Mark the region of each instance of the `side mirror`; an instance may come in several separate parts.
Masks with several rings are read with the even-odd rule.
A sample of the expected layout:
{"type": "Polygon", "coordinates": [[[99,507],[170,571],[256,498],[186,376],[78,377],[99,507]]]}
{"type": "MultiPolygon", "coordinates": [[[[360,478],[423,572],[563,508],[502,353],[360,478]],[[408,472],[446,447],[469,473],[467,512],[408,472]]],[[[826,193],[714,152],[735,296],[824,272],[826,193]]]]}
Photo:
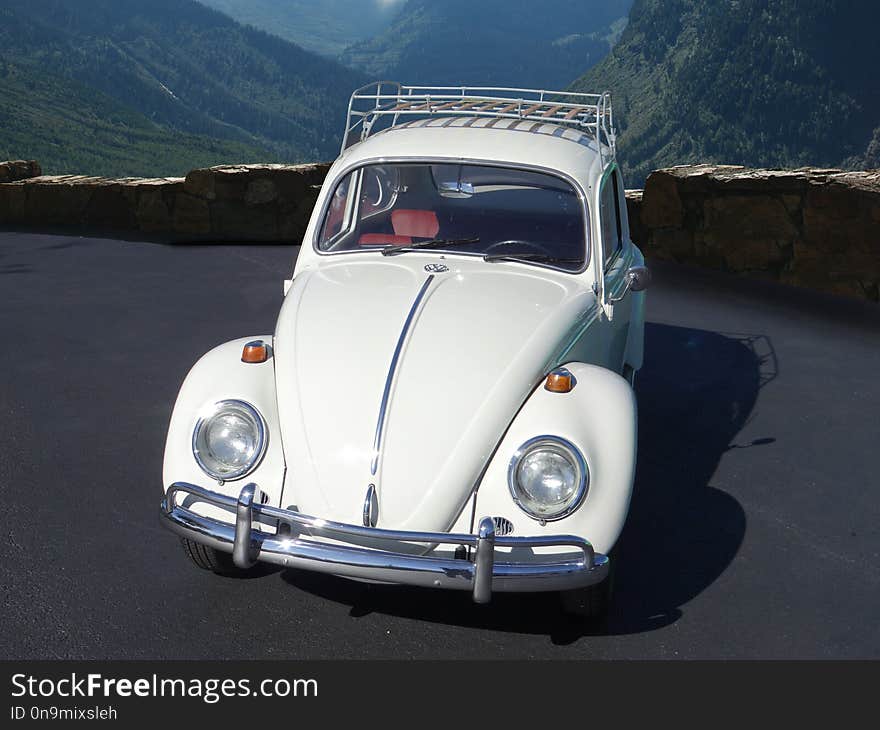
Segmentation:
{"type": "Polygon", "coordinates": [[[649,268],[645,266],[634,266],[629,268],[625,276],[630,291],[637,292],[642,291],[646,289],[650,286],[652,278],[651,273],[649,268]]]}
{"type": "Polygon", "coordinates": [[[651,280],[651,274],[649,269],[644,266],[633,266],[628,269],[624,277],[625,282],[625,286],[622,292],[617,296],[608,300],[608,304],[614,304],[623,300],[630,291],[637,292],[645,290],[650,286],[651,280]]]}

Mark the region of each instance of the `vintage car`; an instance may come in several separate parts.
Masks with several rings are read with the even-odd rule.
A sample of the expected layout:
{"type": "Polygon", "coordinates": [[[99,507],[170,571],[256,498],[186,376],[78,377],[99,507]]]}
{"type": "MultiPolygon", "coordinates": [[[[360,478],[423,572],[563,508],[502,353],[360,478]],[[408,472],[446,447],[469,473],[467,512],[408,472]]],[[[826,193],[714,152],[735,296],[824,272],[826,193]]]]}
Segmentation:
{"type": "Polygon", "coordinates": [[[329,171],[312,214],[273,334],[247,336],[216,347],[195,364],[183,383],[170,421],[165,454],[161,522],[182,538],[186,553],[199,567],[227,574],[252,569],[258,561],[373,582],[470,591],[475,602],[487,603],[495,592],[559,591],[566,609],[584,618],[602,614],[608,605],[612,550],[624,524],[632,490],[636,449],[634,377],[643,360],[644,291],[650,279],[641,253],[630,240],[622,180],[616,161],[610,96],[510,89],[409,87],[382,81],[353,93],[341,153],[329,171]]]}

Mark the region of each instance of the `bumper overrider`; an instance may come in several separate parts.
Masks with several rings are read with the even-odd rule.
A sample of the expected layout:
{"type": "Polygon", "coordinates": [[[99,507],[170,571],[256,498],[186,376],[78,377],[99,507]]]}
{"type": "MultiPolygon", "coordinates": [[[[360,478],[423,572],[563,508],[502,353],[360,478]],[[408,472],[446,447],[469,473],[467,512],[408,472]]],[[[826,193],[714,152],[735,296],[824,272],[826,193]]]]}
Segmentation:
{"type": "Polygon", "coordinates": [[[571,535],[522,537],[496,535],[494,521],[487,516],[480,521],[477,534],[465,534],[397,531],[332,522],[255,502],[256,484],[247,484],[236,498],[180,481],[169,486],[159,512],[162,524],[182,537],[231,554],[236,567],[247,568],[261,562],[372,581],[443,589],[470,590],[476,603],[488,603],[493,592],[530,592],[568,590],[599,583],[608,575],[609,557],[595,552],[588,540],[571,535]],[[234,524],[198,514],[187,507],[195,503],[209,503],[234,514],[234,524]],[[466,559],[436,551],[437,546],[466,546],[466,559]],[[536,554],[531,548],[563,548],[561,555],[536,554]],[[259,524],[278,522],[275,534],[259,529],[259,524]],[[363,543],[398,546],[400,551],[365,547],[363,543]],[[509,548],[511,552],[496,552],[496,548],[509,548]]]}

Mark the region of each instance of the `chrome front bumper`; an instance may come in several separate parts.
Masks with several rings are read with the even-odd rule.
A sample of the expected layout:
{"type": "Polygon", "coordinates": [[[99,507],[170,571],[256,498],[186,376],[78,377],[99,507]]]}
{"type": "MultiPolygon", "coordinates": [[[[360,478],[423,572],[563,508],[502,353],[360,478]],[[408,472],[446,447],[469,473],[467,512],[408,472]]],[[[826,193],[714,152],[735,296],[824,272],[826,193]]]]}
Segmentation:
{"type": "Polygon", "coordinates": [[[471,590],[475,602],[488,603],[493,592],[526,592],[568,590],[599,583],[608,575],[609,557],[596,553],[586,539],[568,535],[527,537],[496,536],[492,518],[482,518],[477,534],[431,533],[396,531],[331,522],[254,502],[257,485],[247,484],[236,498],[180,482],[169,487],[160,509],[161,523],[180,536],[232,554],[235,565],[245,569],[259,561],[357,579],[444,589],[471,590]],[[234,514],[234,524],[197,514],[186,506],[195,502],[212,504],[234,514]],[[441,546],[467,546],[468,558],[457,558],[450,554],[436,554],[436,547],[441,546]],[[560,555],[537,555],[530,548],[568,548],[560,555]],[[278,522],[275,534],[257,528],[254,523],[278,522]],[[401,551],[367,547],[363,544],[398,545],[401,551]],[[496,552],[496,548],[511,548],[511,553],[496,552]]]}

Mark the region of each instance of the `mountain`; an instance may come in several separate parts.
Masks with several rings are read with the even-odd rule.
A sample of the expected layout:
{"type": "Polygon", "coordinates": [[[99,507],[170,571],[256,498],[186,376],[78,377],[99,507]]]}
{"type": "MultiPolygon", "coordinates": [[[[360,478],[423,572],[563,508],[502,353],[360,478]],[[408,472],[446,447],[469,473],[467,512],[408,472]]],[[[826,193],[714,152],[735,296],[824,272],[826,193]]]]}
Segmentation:
{"type": "Polygon", "coordinates": [[[223,12],[243,24],[247,24],[284,38],[308,50],[327,56],[336,57],[349,45],[378,34],[388,26],[404,0],[199,0],[204,4],[223,12]]]}
{"type": "Polygon", "coordinates": [[[547,0],[540,4],[531,0],[408,0],[390,27],[373,39],[353,45],[342,56],[343,62],[376,78],[387,78],[411,84],[462,85],[494,85],[547,88],[565,87],[584,70],[604,57],[624,22],[632,0],[547,0]]]}
{"type": "MultiPolygon", "coordinates": [[[[135,128],[162,133],[169,148],[182,145],[217,152],[217,162],[241,162],[233,153],[252,158],[257,154],[286,161],[326,159],[337,153],[349,92],[364,82],[361,75],[267,33],[241,26],[223,14],[188,0],[7,0],[0,0],[0,59],[18,69],[19,77],[61,79],[62,84],[48,85],[60,93],[69,84],[71,126],[63,132],[69,144],[76,144],[74,116],[89,118],[97,111],[87,101],[128,114],[135,128]]],[[[32,104],[45,103],[48,116],[60,110],[61,97],[48,91],[45,99],[34,93],[32,104]]],[[[35,146],[47,147],[44,126],[33,129],[35,146]]],[[[41,158],[45,168],[52,170],[60,157],[41,158]]],[[[141,174],[145,170],[135,166],[124,170],[129,174],[141,174]]],[[[108,168],[98,166],[81,172],[93,173],[108,168]]],[[[71,148],[63,147],[59,154],[70,156],[71,148]]]]}
{"type": "Polygon", "coordinates": [[[273,155],[266,150],[240,142],[180,133],[173,133],[94,89],[46,72],[19,66],[0,59],[0,145],[0,160],[24,158],[40,160],[46,174],[90,174],[112,176],[168,176],[183,175],[191,169],[228,162],[260,162],[273,159],[273,155]]]}
{"type": "Polygon", "coordinates": [[[635,0],[627,27],[609,56],[579,79],[572,88],[579,91],[611,89],[619,132],[618,145],[628,184],[640,184],[650,170],[664,166],[700,161],[765,166],[785,166],[857,164],[878,151],[868,145],[880,119],[880,85],[876,78],[876,41],[880,18],[880,4],[858,0],[739,0],[730,3],[713,0],[635,0]]]}

